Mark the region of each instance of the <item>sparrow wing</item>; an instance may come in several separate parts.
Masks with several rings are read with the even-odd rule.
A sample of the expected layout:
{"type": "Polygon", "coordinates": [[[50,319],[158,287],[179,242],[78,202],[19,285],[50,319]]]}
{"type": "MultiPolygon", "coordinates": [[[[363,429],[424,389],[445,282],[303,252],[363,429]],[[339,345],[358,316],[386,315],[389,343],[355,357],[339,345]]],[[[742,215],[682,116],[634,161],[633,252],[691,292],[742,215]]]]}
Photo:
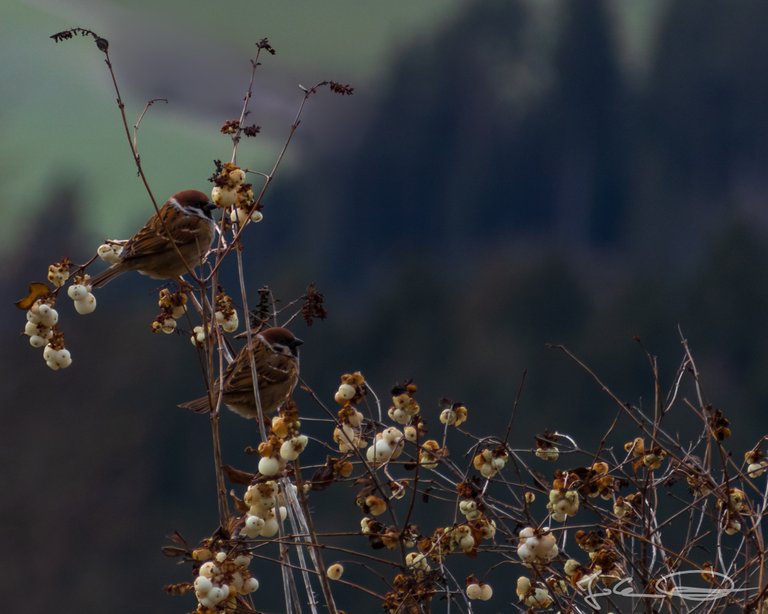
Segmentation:
{"type": "MultiPolygon", "coordinates": [[[[287,357],[275,354],[256,339],[254,346],[254,359],[257,372],[259,390],[285,382],[295,375],[295,363],[287,357]]],[[[252,394],[253,386],[250,362],[246,345],[241,350],[236,358],[227,367],[224,377],[224,390],[225,394],[238,393],[252,394]]]]}
{"type": "MultiPolygon", "coordinates": [[[[130,260],[159,254],[173,249],[173,244],[168,238],[160,217],[156,213],[142,229],[133,236],[124,247],[121,256],[122,260],[130,260]]],[[[168,230],[172,232],[174,239],[178,247],[199,241],[205,243],[206,248],[210,242],[210,237],[202,237],[200,219],[194,216],[184,214],[174,207],[165,204],[160,211],[168,230]]],[[[209,230],[206,224],[205,231],[209,230]]]]}

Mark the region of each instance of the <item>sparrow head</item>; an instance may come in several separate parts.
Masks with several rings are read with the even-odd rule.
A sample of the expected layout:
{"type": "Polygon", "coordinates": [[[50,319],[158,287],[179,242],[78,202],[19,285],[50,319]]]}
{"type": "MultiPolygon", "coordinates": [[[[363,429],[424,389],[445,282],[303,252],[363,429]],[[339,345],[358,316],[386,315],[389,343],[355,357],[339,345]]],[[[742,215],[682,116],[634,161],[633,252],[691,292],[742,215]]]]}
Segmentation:
{"type": "Polygon", "coordinates": [[[276,353],[294,357],[298,357],[298,348],[304,341],[294,336],[292,332],[285,328],[281,327],[271,327],[259,333],[258,337],[276,353]]]}
{"type": "Polygon", "coordinates": [[[177,207],[186,213],[200,217],[204,217],[208,219],[212,219],[211,213],[216,207],[210,200],[207,195],[197,190],[190,189],[179,192],[173,195],[169,200],[172,205],[177,207]]]}

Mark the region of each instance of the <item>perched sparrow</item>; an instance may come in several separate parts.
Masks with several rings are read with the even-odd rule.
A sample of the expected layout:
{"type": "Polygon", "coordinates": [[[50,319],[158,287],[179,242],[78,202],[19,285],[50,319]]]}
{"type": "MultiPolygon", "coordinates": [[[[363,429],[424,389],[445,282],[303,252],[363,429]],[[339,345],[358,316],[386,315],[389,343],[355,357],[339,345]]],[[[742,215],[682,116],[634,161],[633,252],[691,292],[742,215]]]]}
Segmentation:
{"type": "Polygon", "coordinates": [[[173,195],[163,205],[148,221],[125,245],[120,255],[119,261],[106,270],[92,278],[89,282],[92,287],[99,287],[105,285],[115,277],[127,271],[136,271],[155,279],[165,279],[176,278],[199,265],[209,248],[214,236],[214,223],[210,213],[215,207],[204,193],[196,190],[184,190],[173,195]],[[168,239],[166,228],[173,240],[168,239]]]}
{"type": "MultiPolygon", "coordinates": [[[[252,337],[251,344],[257,376],[259,396],[263,414],[266,415],[275,411],[290,395],[298,382],[298,348],[303,342],[284,327],[272,327],[264,330],[252,337]]],[[[230,409],[246,418],[258,417],[258,412],[249,357],[248,345],[246,344],[226,369],[223,376],[222,400],[230,409]]],[[[209,411],[209,400],[207,396],[179,405],[197,412],[209,411]]],[[[219,390],[219,383],[217,379],[214,390],[214,400],[219,390]]]]}

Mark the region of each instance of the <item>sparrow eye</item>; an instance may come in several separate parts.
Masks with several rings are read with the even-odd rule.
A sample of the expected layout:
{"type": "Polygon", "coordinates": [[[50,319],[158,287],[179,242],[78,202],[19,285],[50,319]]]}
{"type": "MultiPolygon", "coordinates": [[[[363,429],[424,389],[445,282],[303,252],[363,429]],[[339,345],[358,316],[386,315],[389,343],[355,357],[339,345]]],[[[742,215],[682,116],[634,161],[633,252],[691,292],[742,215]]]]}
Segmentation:
{"type": "Polygon", "coordinates": [[[295,348],[281,343],[272,343],[273,350],[277,353],[282,354],[288,356],[297,356],[297,352],[295,348]]]}

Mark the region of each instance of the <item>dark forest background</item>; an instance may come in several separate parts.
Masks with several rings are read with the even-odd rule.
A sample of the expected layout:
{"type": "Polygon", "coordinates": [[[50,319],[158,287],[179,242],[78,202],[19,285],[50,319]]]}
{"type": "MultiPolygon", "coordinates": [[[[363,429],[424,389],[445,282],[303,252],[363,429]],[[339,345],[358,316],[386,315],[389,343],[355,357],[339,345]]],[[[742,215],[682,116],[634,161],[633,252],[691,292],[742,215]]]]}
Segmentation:
{"type": "MultiPolygon", "coordinates": [[[[565,343],[595,369],[620,397],[647,407],[653,391],[647,360],[635,337],[661,361],[662,384],[669,384],[682,356],[680,331],[688,339],[702,373],[705,396],[731,419],[738,455],[766,432],[768,293],[766,282],[768,203],[768,4],[759,0],[668,0],[655,17],[648,58],[640,70],[622,55],[610,2],[552,2],[543,14],[518,1],[468,2],[456,16],[403,50],[374,87],[349,100],[319,99],[299,132],[300,161],[283,171],[265,202],[265,222],[249,231],[247,268],[252,291],[267,283],[286,302],[314,281],[326,297],[330,318],[308,329],[301,323],[303,378],[330,403],[342,372],[360,369],[384,399],[393,383],[414,377],[424,409],[436,424],[438,398],[445,396],[467,402],[473,433],[499,433],[504,427],[524,369],[528,374],[512,444],[526,449],[546,427],[570,433],[585,447],[595,447],[617,411],[580,370],[546,343],[565,343]]],[[[202,390],[197,363],[187,340],[151,336],[157,288],[149,279],[124,277],[97,294],[99,309],[86,319],[60,309],[75,365],[65,373],[51,373],[19,334],[24,318],[10,304],[62,254],[83,261],[96,245],[83,230],[82,187],[75,177],[58,175],[44,201],[46,214],[20,220],[26,230],[2,279],[5,341],[0,354],[4,377],[2,465],[5,476],[0,523],[6,586],[23,585],[19,598],[29,611],[188,611],[191,599],[172,600],[159,590],[162,584],[187,578],[158,552],[164,536],[176,528],[193,541],[211,531],[216,512],[207,420],[174,407],[202,390]]],[[[257,439],[256,429],[229,414],[224,419],[226,462],[246,467],[253,462],[240,451],[257,439]]],[[[358,525],[353,492],[337,487],[335,517],[358,525]]],[[[308,394],[295,394],[303,414],[316,412],[308,394]]],[[[265,590],[255,595],[267,610],[280,608],[265,590]]],[[[682,438],[693,415],[677,417],[682,438]]],[[[7,163],[3,183],[14,181],[7,163]]]]}

